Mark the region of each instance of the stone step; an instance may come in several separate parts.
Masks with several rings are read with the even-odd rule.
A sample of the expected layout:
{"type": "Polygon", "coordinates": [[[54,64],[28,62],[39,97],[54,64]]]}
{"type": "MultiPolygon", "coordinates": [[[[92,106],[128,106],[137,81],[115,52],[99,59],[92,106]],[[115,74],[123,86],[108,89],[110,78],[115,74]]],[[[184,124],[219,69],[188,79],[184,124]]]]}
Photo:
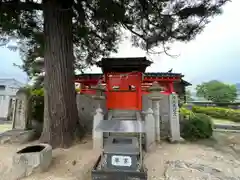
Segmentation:
{"type": "Polygon", "coordinates": [[[10,130],[0,134],[0,144],[13,143],[21,143],[19,144],[25,143],[31,140],[33,140],[33,139],[35,135],[35,130],[22,130],[12,129],[14,130],[10,130]]]}
{"type": "Polygon", "coordinates": [[[136,116],[134,117],[112,117],[111,121],[112,120],[137,120],[136,116]]]}
{"type": "Polygon", "coordinates": [[[136,112],[138,111],[132,110],[110,110],[112,111],[108,112],[112,114],[112,116],[118,116],[125,117],[128,116],[126,117],[132,116],[136,116],[136,112]]]}

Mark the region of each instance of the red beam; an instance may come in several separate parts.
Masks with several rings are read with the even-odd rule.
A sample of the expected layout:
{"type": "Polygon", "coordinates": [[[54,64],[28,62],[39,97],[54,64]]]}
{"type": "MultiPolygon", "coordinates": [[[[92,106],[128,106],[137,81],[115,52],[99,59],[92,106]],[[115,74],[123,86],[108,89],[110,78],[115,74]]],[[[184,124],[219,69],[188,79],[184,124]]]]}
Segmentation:
{"type": "Polygon", "coordinates": [[[163,81],[167,82],[171,81],[169,82],[174,81],[178,81],[182,78],[178,77],[144,77],[143,83],[144,82],[152,82],[157,81],[157,82],[161,81],[162,82],[163,81]]]}
{"type": "MultiPolygon", "coordinates": [[[[155,77],[157,78],[149,77],[145,77],[143,81],[143,83],[151,83],[155,81],[160,82],[165,82],[167,83],[176,81],[180,81],[182,79],[179,77],[155,77]]],[[[75,82],[82,83],[86,85],[96,85],[99,81],[99,79],[76,79],[75,82]]],[[[100,82],[105,83],[103,80],[100,82]]]]}

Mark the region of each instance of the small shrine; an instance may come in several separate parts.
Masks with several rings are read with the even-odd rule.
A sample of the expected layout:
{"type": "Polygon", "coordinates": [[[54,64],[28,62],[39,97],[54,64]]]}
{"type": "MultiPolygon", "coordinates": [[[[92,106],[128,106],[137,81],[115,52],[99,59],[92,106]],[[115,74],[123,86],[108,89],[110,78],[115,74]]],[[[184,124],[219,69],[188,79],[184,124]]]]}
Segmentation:
{"type": "MultiPolygon", "coordinates": [[[[93,125],[92,129],[93,137],[93,148],[97,149],[101,148],[101,153],[92,170],[92,179],[147,179],[147,171],[144,165],[144,154],[149,151],[157,143],[161,140],[165,131],[165,136],[172,142],[181,141],[179,122],[178,96],[175,90],[174,85],[183,83],[182,74],[170,73],[145,73],[146,68],[153,63],[142,56],[138,58],[104,58],[96,64],[102,69],[103,74],[85,74],[77,75],[75,81],[80,91],[79,95],[81,104],[84,104],[85,94],[88,98],[86,105],[91,105],[89,98],[95,99],[99,103],[104,104],[104,108],[99,105],[94,106],[96,112],[93,118],[93,125]]],[[[85,110],[84,116],[79,118],[86,118],[86,112],[85,110]]]]}
{"type": "Polygon", "coordinates": [[[143,119],[141,118],[142,102],[142,90],[141,83],[142,85],[143,74],[148,66],[152,63],[145,58],[127,58],[125,59],[121,58],[115,59],[105,58],[96,65],[102,68],[104,75],[106,101],[107,113],[107,120],[103,119],[97,123],[94,131],[105,133],[102,139],[102,152],[92,171],[92,179],[104,179],[105,176],[108,179],[125,179],[134,178],[147,179],[147,173],[143,163],[143,157],[142,136],[145,131],[145,127],[143,119]],[[125,135],[131,133],[139,134],[136,136],[131,135],[129,136],[125,135]]]}
{"type": "Polygon", "coordinates": [[[148,66],[152,63],[145,58],[125,58],[127,59],[119,58],[105,58],[97,64],[100,68],[101,67],[104,74],[104,79],[106,84],[107,108],[110,110],[116,109],[119,110],[142,110],[142,102],[141,98],[142,94],[142,89],[141,85],[142,85],[143,74],[148,66]]]}
{"type": "MultiPolygon", "coordinates": [[[[178,94],[179,98],[183,100],[184,101],[186,101],[185,92],[185,87],[191,85],[191,84],[182,79],[185,76],[179,73],[163,72],[154,73],[152,72],[142,72],[142,76],[141,87],[142,94],[149,94],[148,89],[152,84],[154,82],[158,82],[161,87],[163,87],[163,91],[160,93],[168,95],[174,92],[178,94]]],[[[106,74],[80,74],[75,76],[75,81],[76,87],[80,87],[81,90],[80,93],[85,94],[94,94],[97,92],[96,91],[93,87],[100,83],[104,86],[106,86],[106,74]]],[[[134,58],[109,58],[104,60],[108,65],[111,60],[122,62],[121,66],[127,71],[129,67],[128,66],[125,62],[130,61],[132,61],[134,58]]],[[[101,66],[102,62],[101,60],[99,63],[98,61],[98,66],[101,66]]],[[[149,66],[152,62],[149,61],[149,66]]],[[[113,70],[112,70],[112,72],[117,72],[113,70]]],[[[133,76],[134,73],[130,75],[133,76]]],[[[145,59],[147,58],[143,58],[141,59],[145,59]]],[[[108,71],[107,68],[106,71],[108,71]]]]}

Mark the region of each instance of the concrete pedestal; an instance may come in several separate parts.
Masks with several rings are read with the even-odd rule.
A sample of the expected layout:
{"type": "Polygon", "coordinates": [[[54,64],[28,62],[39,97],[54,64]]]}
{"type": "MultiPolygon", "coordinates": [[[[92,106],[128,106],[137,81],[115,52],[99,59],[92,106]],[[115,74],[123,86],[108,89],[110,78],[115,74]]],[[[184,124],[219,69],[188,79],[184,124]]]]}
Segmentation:
{"type": "Polygon", "coordinates": [[[146,136],[145,141],[146,141],[145,146],[146,151],[149,151],[150,150],[152,146],[156,145],[156,139],[155,124],[155,120],[153,115],[153,111],[150,107],[145,113],[144,111],[145,115],[145,132],[146,130],[145,138],[146,136]]]}
{"type": "Polygon", "coordinates": [[[104,119],[103,110],[101,108],[97,108],[99,109],[96,109],[96,114],[94,115],[93,124],[93,130],[92,134],[93,138],[93,149],[94,149],[98,150],[103,148],[103,132],[97,132],[96,129],[97,125],[101,122],[100,121],[104,119]]]}
{"type": "Polygon", "coordinates": [[[150,92],[149,97],[152,101],[152,106],[153,114],[155,121],[154,125],[155,133],[155,141],[160,142],[161,137],[160,132],[160,101],[162,98],[162,94],[160,93],[163,89],[164,88],[160,86],[158,82],[153,82],[152,86],[147,90],[150,92]]]}

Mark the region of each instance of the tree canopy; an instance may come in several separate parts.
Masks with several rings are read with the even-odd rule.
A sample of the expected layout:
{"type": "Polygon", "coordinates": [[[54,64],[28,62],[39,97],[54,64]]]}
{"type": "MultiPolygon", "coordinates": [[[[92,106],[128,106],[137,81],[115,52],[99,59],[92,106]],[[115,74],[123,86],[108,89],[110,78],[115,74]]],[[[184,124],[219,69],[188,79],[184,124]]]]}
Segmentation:
{"type": "Polygon", "coordinates": [[[226,84],[222,82],[215,80],[211,80],[213,81],[206,82],[201,84],[196,87],[197,92],[197,96],[202,97],[203,97],[208,100],[212,101],[216,103],[226,103],[235,101],[237,97],[237,90],[235,85],[226,84]]]}
{"type": "MultiPolygon", "coordinates": [[[[73,23],[73,39],[75,51],[76,68],[81,69],[87,64],[93,64],[99,57],[109,55],[109,52],[116,51],[119,40],[122,33],[121,29],[129,30],[132,34],[132,41],[134,45],[150,51],[153,47],[161,45],[164,52],[169,48],[168,45],[175,41],[181,41],[186,42],[194,38],[198,33],[202,31],[205,26],[213,16],[221,13],[221,7],[229,0],[202,0],[198,1],[156,0],[112,0],[108,1],[92,0],[79,0],[75,1],[69,1],[61,6],[66,11],[65,7],[71,8],[73,23]]],[[[35,67],[34,60],[38,57],[44,57],[44,51],[43,15],[41,12],[45,1],[27,0],[29,1],[15,0],[1,0],[1,9],[0,19],[1,25],[0,32],[2,44],[7,43],[9,37],[19,39],[20,49],[22,53],[24,62],[23,68],[30,76],[39,70],[35,67]]]]}
{"type": "Polygon", "coordinates": [[[186,100],[187,102],[192,101],[194,100],[192,96],[191,90],[187,89],[186,91],[186,95],[184,96],[186,96],[186,100]]]}
{"type": "Polygon", "coordinates": [[[44,84],[45,98],[44,103],[45,107],[44,114],[44,129],[41,140],[49,143],[56,147],[60,146],[62,147],[69,146],[73,138],[73,129],[77,127],[81,127],[81,121],[78,121],[73,82],[74,78],[74,69],[91,65],[102,56],[108,56],[110,52],[117,51],[117,46],[121,38],[122,30],[127,30],[131,32],[131,39],[134,46],[138,46],[147,51],[151,52],[154,47],[160,46],[166,54],[170,44],[176,41],[186,42],[191,40],[199,33],[200,33],[212,17],[221,13],[221,7],[229,0],[137,0],[70,0],[66,1],[52,0],[0,0],[0,25],[1,45],[6,45],[10,38],[15,38],[19,40],[19,45],[24,64],[22,68],[26,71],[30,77],[40,72],[36,65],[36,57],[44,57],[44,70],[46,74],[44,84]]]}

